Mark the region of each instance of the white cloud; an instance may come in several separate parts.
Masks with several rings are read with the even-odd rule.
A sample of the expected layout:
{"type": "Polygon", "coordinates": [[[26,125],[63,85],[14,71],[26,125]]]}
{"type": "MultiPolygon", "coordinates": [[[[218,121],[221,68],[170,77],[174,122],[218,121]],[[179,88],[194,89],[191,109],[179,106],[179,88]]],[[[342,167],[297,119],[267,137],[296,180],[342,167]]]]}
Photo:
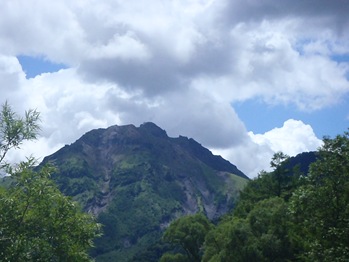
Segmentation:
{"type": "Polygon", "coordinates": [[[40,0],[36,1],[15,0],[13,1],[1,1],[0,32],[0,48],[5,54],[12,55],[24,54],[31,55],[43,55],[51,60],[59,63],[72,64],[76,64],[77,57],[81,57],[81,55],[84,50],[84,33],[76,19],[78,11],[75,6],[67,4],[70,1],[59,1],[52,3],[40,0]]]}
{"type": "Polygon", "coordinates": [[[269,163],[274,153],[268,145],[261,145],[257,144],[247,137],[243,142],[236,146],[230,148],[224,149],[212,149],[212,152],[217,155],[220,155],[226,159],[233,163],[243,172],[249,177],[252,178],[256,177],[262,170],[270,171],[270,167],[269,163]]]}
{"type": "Polygon", "coordinates": [[[311,151],[315,151],[322,145],[322,141],[317,138],[312,129],[310,125],[305,125],[302,121],[291,119],[285,121],[283,126],[280,128],[275,128],[263,134],[253,134],[253,132],[249,132],[249,135],[254,143],[261,145],[267,145],[275,152],[281,151],[291,156],[294,156],[302,152],[311,151]]]}
{"type": "Polygon", "coordinates": [[[331,54],[348,52],[348,42],[344,40],[348,32],[344,26],[348,21],[344,11],[347,7],[340,2],[336,4],[321,1],[315,12],[308,2],[295,4],[287,2],[276,4],[269,1],[236,1],[154,1],[150,4],[137,1],[117,2],[105,2],[91,1],[71,3],[63,1],[50,6],[44,1],[37,1],[34,6],[25,1],[12,1],[4,6],[0,34],[0,44],[4,53],[17,54],[42,55],[50,60],[80,67],[78,71],[87,81],[112,81],[126,90],[142,90],[144,96],[154,96],[175,88],[181,90],[192,83],[199,83],[214,94],[232,102],[258,97],[262,97],[266,103],[281,104],[293,104],[304,110],[315,110],[335,104],[340,96],[349,91],[347,76],[349,69],[347,64],[341,64],[331,61],[331,54]],[[305,22],[308,26],[306,31],[304,27],[305,22]],[[49,12],[53,7],[55,12],[49,12]]]}
{"type": "Polygon", "coordinates": [[[4,55],[3,56],[0,52],[0,90],[2,94],[2,98],[13,93],[17,91],[21,88],[21,82],[25,79],[25,75],[22,70],[21,66],[16,58],[16,57],[4,55]]]}
{"type": "Polygon", "coordinates": [[[310,126],[293,120],[286,121],[283,127],[261,134],[249,134],[233,107],[234,103],[257,98],[268,104],[281,104],[292,106],[304,111],[320,110],[335,104],[349,92],[349,63],[335,61],[332,56],[349,54],[348,6],[341,0],[328,1],[320,0],[315,7],[311,1],[262,1],[220,0],[162,1],[142,2],[134,0],[126,1],[57,1],[53,3],[41,0],[36,1],[15,0],[3,1],[0,13],[0,103],[8,99],[17,111],[21,112],[28,108],[36,108],[42,113],[43,137],[36,148],[38,155],[60,145],[72,142],[89,129],[117,124],[140,124],[146,121],[153,121],[174,136],[181,135],[193,137],[205,146],[217,148],[250,175],[266,166],[273,152],[280,149],[290,154],[315,148],[319,143],[310,126]],[[68,68],[54,73],[49,73],[27,80],[17,59],[18,55],[39,56],[54,62],[66,64],[68,68]]]}
{"type": "Polygon", "coordinates": [[[126,32],[126,35],[115,35],[109,41],[106,45],[99,46],[93,50],[89,55],[90,58],[95,59],[112,59],[119,58],[123,60],[132,60],[134,59],[142,61],[147,59],[150,55],[145,45],[139,42],[136,36],[131,32],[126,32]]]}
{"type": "Polygon", "coordinates": [[[22,144],[20,149],[11,149],[6,156],[6,160],[11,163],[19,163],[20,161],[24,161],[29,157],[33,157],[39,164],[44,157],[54,153],[64,146],[64,144],[55,142],[54,137],[47,138],[45,137],[41,137],[37,140],[33,141],[27,141],[22,144]]]}
{"type": "MultiPolygon", "coordinates": [[[[332,36],[325,41],[322,35],[312,35],[308,41],[303,41],[303,33],[299,34],[299,28],[304,21],[297,19],[284,19],[273,21],[264,21],[260,23],[239,23],[230,29],[230,38],[226,40],[231,43],[230,50],[227,44],[224,50],[226,58],[220,61],[230,67],[221,70],[217,75],[208,73],[199,75],[192,78],[192,84],[195,88],[209,93],[217,99],[228,102],[242,101],[253,98],[261,98],[265,103],[274,105],[278,104],[294,106],[303,111],[311,111],[318,110],[335,105],[349,90],[349,84],[348,80],[349,68],[348,63],[340,63],[333,60],[331,56],[338,45],[336,38],[332,36]]],[[[339,45],[349,52],[348,42],[345,49],[343,44],[339,45]]]]}
{"type": "Polygon", "coordinates": [[[303,152],[315,151],[322,145],[322,141],[316,137],[311,126],[304,124],[302,121],[290,119],[285,121],[282,127],[275,128],[263,134],[255,134],[252,132],[248,132],[248,137],[241,141],[241,143],[236,146],[227,149],[221,150],[214,149],[213,152],[222,156],[234,163],[246,174],[251,178],[256,177],[261,170],[270,171],[270,162],[273,154],[280,151],[290,156],[294,156],[303,152]]]}

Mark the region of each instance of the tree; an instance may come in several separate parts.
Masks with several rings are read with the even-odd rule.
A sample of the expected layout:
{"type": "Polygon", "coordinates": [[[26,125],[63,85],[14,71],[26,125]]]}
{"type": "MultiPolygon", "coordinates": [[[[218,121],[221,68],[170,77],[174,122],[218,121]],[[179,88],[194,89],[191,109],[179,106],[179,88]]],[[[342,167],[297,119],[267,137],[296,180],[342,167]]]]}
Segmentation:
{"type": "Polygon", "coordinates": [[[83,213],[78,205],[60,192],[54,182],[50,179],[50,175],[54,171],[53,167],[47,166],[36,172],[32,169],[35,162],[32,158],[11,168],[2,162],[9,149],[18,148],[23,141],[37,138],[39,114],[34,110],[27,111],[25,119],[21,119],[14,113],[9,105],[5,103],[0,114],[1,163],[11,175],[10,179],[10,185],[6,187],[0,185],[0,255],[1,261],[89,261],[88,250],[92,245],[92,241],[99,233],[100,227],[91,215],[83,213]]]}
{"type": "Polygon", "coordinates": [[[185,258],[188,261],[201,261],[202,252],[202,248],[205,240],[206,234],[214,227],[203,214],[199,213],[198,214],[185,216],[178,219],[171,223],[167,230],[165,232],[163,237],[165,241],[175,244],[179,245],[183,250],[185,255],[179,254],[172,255],[170,254],[165,254],[161,259],[161,261],[184,261],[185,258]]]}
{"type": "Polygon", "coordinates": [[[24,119],[20,117],[15,113],[7,102],[5,102],[0,113],[0,168],[4,168],[7,164],[3,162],[8,151],[13,148],[19,148],[23,141],[36,139],[40,128],[38,124],[40,114],[35,110],[30,110],[25,112],[25,117],[24,119]]]}
{"type": "Polygon", "coordinates": [[[292,227],[290,231],[294,243],[297,244],[303,259],[310,261],[347,261],[349,254],[349,249],[348,245],[349,241],[349,133],[345,131],[345,135],[337,135],[334,139],[324,138],[324,144],[319,150],[319,160],[314,163],[310,169],[310,173],[307,179],[307,183],[295,192],[290,201],[289,209],[292,216],[292,227]]]}
{"type": "Polygon", "coordinates": [[[288,223],[289,219],[287,206],[289,197],[300,183],[293,181],[293,174],[288,168],[288,156],[280,152],[273,155],[271,166],[274,170],[270,172],[261,171],[256,179],[250,180],[240,194],[240,197],[236,207],[231,214],[225,217],[216,227],[207,234],[205,244],[203,261],[282,261],[294,259],[293,253],[293,247],[288,235],[288,223]]]}
{"type": "Polygon", "coordinates": [[[233,216],[224,220],[213,230],[208,233],[205,243],[205,252],[203,257],[203,261],[285,261],[292,258],[292,249],[287,234],[287,206],[284,200],[279,197],[273,197],[257,202],[245,218],[233,216]]]}
{"type": "Polygon", "coordinates": [[[316,154],[317,160],[311,166],[307,176],[302,177],[298,168],[292,170],[286,156],[278,153],[273,157],[271,165],[274,169],[271,173],[262,172],[257,179],[251,180],[241,193],[238,204],[234,212],[219,223],[216,228],[207,234],[205,243],[203,261],[334,261],[348,261],[349,252],[349,133],[345,131],[344,135],[338,135],[334,139],[324,138],[323,145],[316,154]]]}
{"type": "Polygon", "coordinates": [[[285,170],[284,165],[285,161],[290,157],[282,152],[278,152],[273,155],[272,160],[270,163],[271,167],[275,170],[271,173],[274,178],[275,183],[276,187],[276,192],[275,192],[278,197],[280,197],[285,184],[287,184],[287,170],[285,170]]]}
{"type": "Polygon", "coordinates": [[[254,179],[249,181],[245,187],[240,193],[239,200],[234,211],[234,215],[243,218],[245,218],[258,202],[275,196],[284,198],[285,200],[288,199],[294,189],[292,184],[296,185],[298,184],[292,182],[293,177],[288,168],[286,168],[289,157],[281,152],[279,152],[274,154],[270,163],[271,166],[274,170],[270,172],[262,171],[258,174],[258,177],[254,179]]]}
{"type": "Polygon", "coordinates": [[[205,250],[202,261],[207,262],[213,262],[217,261],[221,262],[226,261],[260,261],[260,254],[257,253],[257,249],[253,247],[253,235],[249,226],[246,219],[240,218],[233,216],[222,221],[212,230],[207,234],[204,249],[205,250]]]}
{"type": "Polygon", "coordinates": [[[190,262],[189,258],[185,255],[178,253],[176,254],[166,253],[160,258],[160,262],[190,262]]]}
{"type": "Polygon", "coordinates": [[[273,176],[269,173],[265,171],[261,171],[258,176],[258,177],[252,180],[248,181],[247,185],[244,188],[240,193],[239,200],[234,210],[234,216],[238,217],[245,218],[248,214],[254,207],[257,203],[265,199],[276,196],[275,187],[276,183],[273,176]]]}
{"type": "Polygon", "coordinates": [[[99,226],[93,217],[82,212],[79,206],[69,198],[61,194],[53,181],[48,178],[53,171],[52,167],[47,166],[35,173],[31,168],[31,163],[21,163],[12,176],[13,181],[12,185],[9,189],[1,193],[0,210],[2,210],[0,217],[0,257],[5,261],[90,261],[86,251],[91,247],[93,238],[96,237],[99,231],[99,226]]]}

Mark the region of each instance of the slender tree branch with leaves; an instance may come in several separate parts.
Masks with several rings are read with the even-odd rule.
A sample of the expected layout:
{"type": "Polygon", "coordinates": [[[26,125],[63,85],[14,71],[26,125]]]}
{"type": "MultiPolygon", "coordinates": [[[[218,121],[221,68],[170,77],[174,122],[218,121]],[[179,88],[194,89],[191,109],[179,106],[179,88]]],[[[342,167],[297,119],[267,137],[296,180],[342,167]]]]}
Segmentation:
{"type": "Polygon", "coordinates": [[[40,115],[38,111],[32,109],[25,112],[25,117],[23,118],[16,114],[8,103],[9,102],[5,102],[2,106],[0,114],[0,168],[3,168],[7,165],[4,162],[5,157],[9,150],[13,148],[18,149],[23,142],[27,140],[33,140],[37,139],[38,134],[40,127],[38,123],[40,120],[40,115]]]}
{"type": "Polygon", "coordinates": [[[39,113],[35,110],[30,110],[25,113],[25,118],[19,117],[6,102],[2,107],[0,114],[0,168],[4,169],[12,176],[1,179],[0,188],[0,261],[91,261],[88,252],[93,245],[93,239],[100,235],[100,226],[92,215],[84,213],[78,204],[68,197],[63,195],[50,177],[55,171],[54,167],[47,165],[34,172],[35,159],[31,158],[10,167],[4,160],[9,150],[19,148],[24,141],[36,139],[40,128],[38,124],[39,120],[39,113]],[[4,179],[8,183],[3,183],[4,179]]]}

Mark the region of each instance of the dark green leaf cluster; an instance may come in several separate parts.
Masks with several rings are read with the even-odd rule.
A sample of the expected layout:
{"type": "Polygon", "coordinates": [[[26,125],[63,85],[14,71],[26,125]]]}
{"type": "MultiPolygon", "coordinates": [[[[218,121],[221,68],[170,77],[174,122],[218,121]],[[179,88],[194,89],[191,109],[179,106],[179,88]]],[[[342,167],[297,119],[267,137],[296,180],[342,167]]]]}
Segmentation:
{"type": "Polygon", "coordinates": [[[290,243],[287,237],[287,217],[286,219],[287,208],[286,203],[279,197],[272,197],[258,202],[246,217],[232,216],[227,218],[220,223],[214,230],[210,231],[206,237],[205,250],[203,261],[286,261],[292,257],[290,251],[290,243]]]}
{"type": "Polygon", "coordinates": [[[233,213],[223,218],[217,226],[206,235],[204,250],[204,255],[202,261],[286,261],[294,258],[291,250],[293,246],[287,236],[288,232],[287,221],[288,221],[287,200],[295,189],[297,184],[294,180],[293,174],[294,172],[285,167],[289,157],[281,153],[276,153],[273,158],[271,164],[275,171],[268,173],[263,171],[256,179],[249,181],[245,188],[241,192],[239,201],[233,213]]]}
{"type": "Polygon", "coordinates": [[[174,254],[168,253],[164,254],[160,260],[161,262],[176,261],[201,261],[203,250],[203,246],[205,239],[206,234],[214,227],[203,214],[199,213],[198,214],[185,216],[180,218],[173,222],[165,232],[163,237],[165,241],[175,244],[180,245],[182,253],[178,253],[174,254]]]}

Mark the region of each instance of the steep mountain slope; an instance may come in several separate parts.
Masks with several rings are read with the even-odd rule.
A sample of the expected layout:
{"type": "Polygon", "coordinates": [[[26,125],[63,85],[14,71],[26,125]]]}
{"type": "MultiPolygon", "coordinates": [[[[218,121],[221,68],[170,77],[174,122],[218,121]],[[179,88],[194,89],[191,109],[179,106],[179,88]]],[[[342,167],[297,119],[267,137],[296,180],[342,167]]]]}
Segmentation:
{"type": "Polygon", "coordinates": [[[232,164],[220,157],[213,154],[194,140],[185,137],[169,138],[164,130],[152,123],[145,123],[138,128],[132,125],[122,126],[113,126],[106,129],[91,130],[74,143],[61,149],[52,155],[45,158],[43,164],[50,161],[59,169],[53,176],[63,192],[72,196],[83,205],[84,209],[95,214],[104,226],[104,236],[96,241],[96,248],[93,253],[97,261],[128,261],[136,254],[143,251],[158,240],[163,229],[174,219],[184,214],[190,214],[202,211],[211,219],[217,218],[233,207],[239,191],[249,179],[232,164]]]}

